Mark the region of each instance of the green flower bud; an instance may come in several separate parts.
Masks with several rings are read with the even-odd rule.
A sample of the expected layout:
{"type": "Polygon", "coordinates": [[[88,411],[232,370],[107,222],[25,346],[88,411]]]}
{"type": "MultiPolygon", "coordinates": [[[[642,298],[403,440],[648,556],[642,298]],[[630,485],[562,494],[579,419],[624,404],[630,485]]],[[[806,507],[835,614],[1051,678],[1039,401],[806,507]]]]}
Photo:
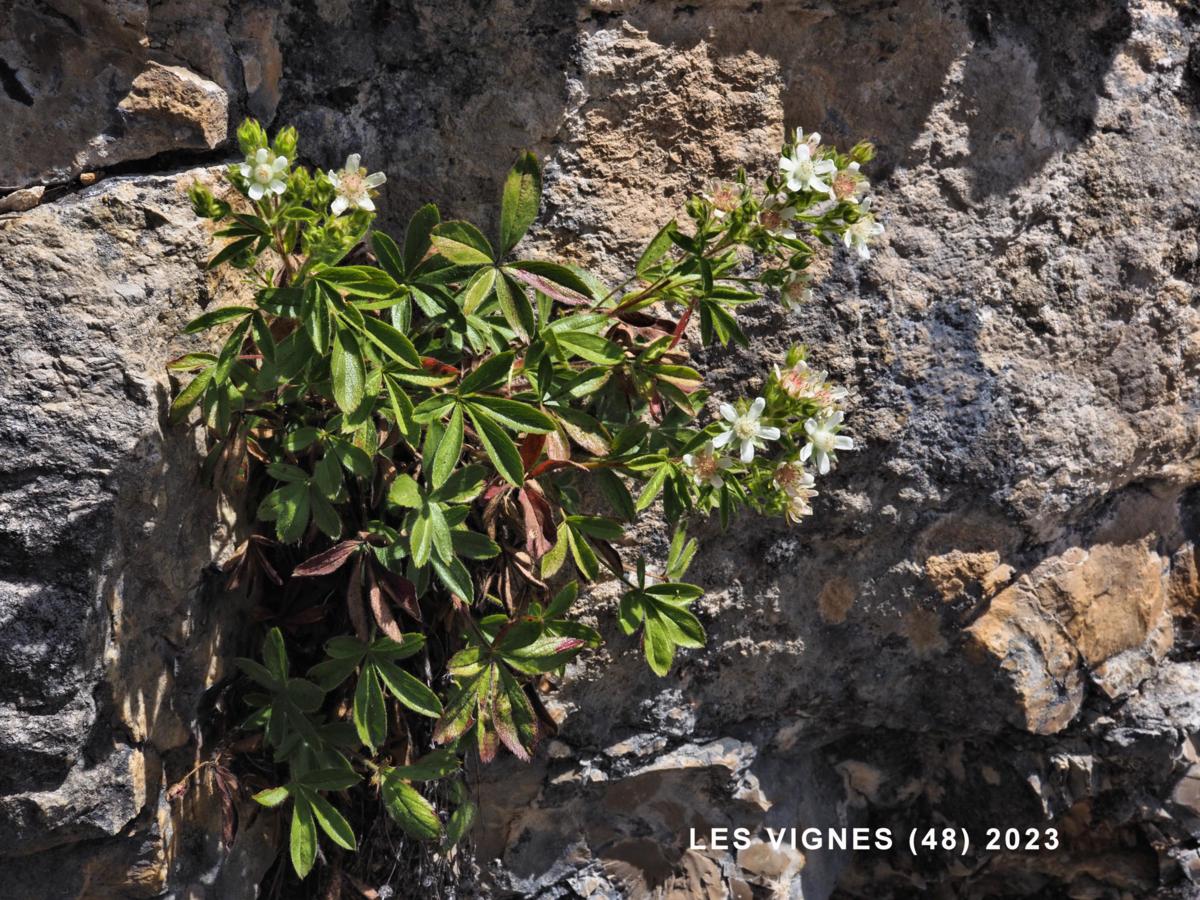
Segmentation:
{"type": "Polygon", "coordinates": [[[295,160],[298,138],[298,134],[295,128],[290,125],[278,131],[272,144],[273,153],[287,157],[291,162],[295,160]]]}
{"type": "Polygon", "coordinates": [[[242,153],[246,156],[251,156],[261,149],[266,148],[268,143],[266,133],[257,120],[249,118],[242,122],[237,131],[238,142],[242,153]]]}

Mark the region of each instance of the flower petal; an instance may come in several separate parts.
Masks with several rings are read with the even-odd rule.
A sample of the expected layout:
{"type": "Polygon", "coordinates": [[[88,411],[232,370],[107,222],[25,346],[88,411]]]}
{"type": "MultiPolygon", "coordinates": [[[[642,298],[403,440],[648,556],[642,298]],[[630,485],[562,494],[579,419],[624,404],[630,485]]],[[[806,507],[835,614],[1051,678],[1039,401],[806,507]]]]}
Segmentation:
{"type": "Polygon", "coordinates": [[[348,205],[348,200],[343,196],[339,195],[332,201],[331,210],[335,216],[344,212],[348,205]]]}
{"type": "MultiPolygon", "coordinates": [[[[722,417],[731,422],[735,422],[738,417],[736,410],[730,403],[722,403],[719,407],[719,411],[722,417]]],[[[716,444],[714,440],[714,446],[722,446],[716,444]]]]}
{"type": "Polygon", "coordinates": [[[719,434],[712,442],[714,448],[720,449],[731,443],[735,433],[731,430],[719,434]]]}
{"type": "Polygon", "coordinates": [[[838,450],[854,450],[854,442],[850,437],[844,436],[837,436],[834,440],[834,448],[838,450]]]}
{"type": "Polygon", "coordinates": [[[802,462],[808,461],[813,451],[813,446],[810,442],[802,448],[800,452],[799,457],[802,462]]]}
{"type": "Polygon", "coordinates": [[[375,211],[375,206],[371,198],[364,196],[358,199],[357,206],[361,209],[368,211],[375,211]]]}
{"type": "Polygon", "coordinates": [[[778,440],[781,434],[779,427],[769,426],[767,427],[761,427],[758,429],[757,436],[764,440],[778,440]]]}
{"type": "Polygon", "coordinates": [[[744,463],[751,463],[754,457],[755,448],[752,440],[744,440],[741,445],[740,460],[744,463]]]}
{"type": "Polygon", "coordinates": [[[717,489],[723,488],[724,484],[723,478],[718,474],[714,474],[709,480],[709,485],[717,489]]]}
{"type": "Polygon", "coordinates": [[[821,452],[818,458],[818,470],[819,474],[824,475],[828,473],[830,469],[830,458],[828,454],[821,452]]]}
{"type": "Polygon", "coordinates": [[[757,397],[751,405],[749,413],[751,417],[756,418],[760,417],[765,408],[766,402],[764,397],[757,397]]]}
{"type": "Polygon", "coordinates": [[[254,158],[256,164],[260,164],[268,162],[270,159],[269,151],[265,148],[261,148],[257,150],[254,158]]]}
{"type": "Polygon", "coordinates": [[[379,187],[386,182],[386,175],[382,171],[368,175],[364,182],[367,188],[372,189],[379,187]]]}
{"type": "Polygon", "coordinates": [[[361,162],[361,155],[358,153],[352,153],[347,156],[345,167],[346,172],[355,172],[360,168],[361,162]]]}
{"type": "Polygon", "coordinates": [[[261,183],[255,182],[249,186],[248,193],[251,199],[256,201],[261,200],[264,194],[265,190],[264,186],[261,183]]]}

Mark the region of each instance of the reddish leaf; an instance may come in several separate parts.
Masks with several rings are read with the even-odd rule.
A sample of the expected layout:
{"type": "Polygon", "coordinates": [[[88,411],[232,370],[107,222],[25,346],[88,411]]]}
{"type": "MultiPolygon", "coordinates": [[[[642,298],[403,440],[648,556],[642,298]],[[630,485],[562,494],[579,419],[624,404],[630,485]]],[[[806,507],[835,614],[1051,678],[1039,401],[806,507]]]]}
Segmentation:
{"type": "Polygon", "coordinates": [[[568,305],[585,305],[590,302],[588,298],[568,288],[528,271],[513,267],[504,270],[542,293],[568,305]]]}
{"type": "Polygon", "coordinates": [[[518,491],[518,497],[523,512],[526,535],[526,550],[532,559],[539,559],[553,548],[556,535],[549,504],[534,490],[532,484],[518,491]]]}
{"type": "Polygon", "coordinates": [[[546,442],[546,434],[529,434],[520,442],[519,451],[524,471],[528,473],[532,468],[541,454],[546,442]]]}
{"type": "Polygon", "coordinates": [[[545,473],[556,469],[569,467],[581,471],[588,471],[587,467],[570,459],[548,459],[537,465],[529,474],[529,478],[535,478],[545,473]]]}
{"type": "Polygon", "coordinates": [[[341,542],[328,549],[309,558],[294,568],[292,574],[296,577],[310,577],[330,574],[340,568],[362,543],[360,539],[350,539],[341,542]]]}
{"type": "Polygon", "coordinates": [[[374,575],[369,570],[368,575],[369,587],[368,591],[370,605],[376,622],[383,633],[388,637],[398,642],[403,641],[403,635],[388,605],[384,600],[380,586],[374,575]]]}
{"type": "Polygon", "coordinates": [[[437,375],[452,375],[457,376],[460,374],[460,370],[454,367],[432,357],[422,357],[422,364],[425,369],[437,375]]]}
{"type": "Polygon", "coordinates": [[[422,616],[416,593],[415,585],[407,579],[380,567],[373,569],[374,574],[383,590],[393,602],[418,623],[422,621],[422,616]]]}
{"type": "Polygon", "coordinates": [[[357,637],[365,643],[369,640],[369,635],[362,594],[362,564],[357,562],[352,566],[352,572],[346,595],[348,613],[357,637]]]}

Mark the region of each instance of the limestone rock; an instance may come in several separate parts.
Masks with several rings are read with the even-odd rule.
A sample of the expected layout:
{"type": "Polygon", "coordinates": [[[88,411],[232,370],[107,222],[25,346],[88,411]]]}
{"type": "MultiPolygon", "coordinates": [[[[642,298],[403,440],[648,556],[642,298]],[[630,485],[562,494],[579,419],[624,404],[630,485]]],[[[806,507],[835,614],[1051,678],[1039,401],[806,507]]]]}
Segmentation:
{"type": "Polygon", "coordinates": [[[164,362],[177,353],[180,327],[214,297],[202,264],[208,251],[208,234],[191,212],[183,190],[200,170],[178,176],[117,178],[0,223],[0,305],[6,324],[0,349],[0,610],[0,897],[155,896],[164,888],[167,866],[155,862],[174,826],[157,815],[161,797],[187,756],[164,769],[162,756],[190,741],[203,693],[221,677],[229,661],[226,643],[239,624],[240,608],[210,584],[209,570],[234,538],[214,495],[199,484],[197,449],[183,430],[163,430],[168,396],[164,362]],[[31,852],[64,861],[27,882],[31,852]],[[88,876],[98,885],[113,881],[112,894],[87,893],[88,876]],[[88,874],[95,860],[114,867],[88,874]]]}

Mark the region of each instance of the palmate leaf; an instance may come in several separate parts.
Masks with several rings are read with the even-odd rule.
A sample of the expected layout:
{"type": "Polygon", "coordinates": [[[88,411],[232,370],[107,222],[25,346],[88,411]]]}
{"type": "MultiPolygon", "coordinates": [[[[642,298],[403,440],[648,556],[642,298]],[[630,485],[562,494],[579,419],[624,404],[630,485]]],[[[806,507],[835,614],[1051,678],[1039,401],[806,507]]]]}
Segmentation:
{"type": "Polygon", "coordinates": [[[333,391],[335,400],[342,411],[349,414],[358,409],[364,397],[366,377],[364,361],[356,336],[347,328],[338,328],[335,333],[333,342],[330,362],[333,391]]]}
{"type": "Polygon", "coordinates": [[[518,433],[543,434],[556,430],[554,420],[548,415],[527,403],[502,397],[487,395],[476,395],[471,398],[470,407],[518,433]]]}
{"type": "Polygon", "coordinates": [[[365,666],[360,673],[354,696],[352,714],[355,729],[359,737],[372,751],[381,746],[386,738],[387,726],[386,708],[377,673],[373,666],[365,666]]]}
{"type": "Polygon", "coordinates": [[[522,341],[528,341],[536,328],[536,320],[534,311],[523,289],[506,274],[496,278],[493,286],[499,306],[507,324],[522,341]]]}

